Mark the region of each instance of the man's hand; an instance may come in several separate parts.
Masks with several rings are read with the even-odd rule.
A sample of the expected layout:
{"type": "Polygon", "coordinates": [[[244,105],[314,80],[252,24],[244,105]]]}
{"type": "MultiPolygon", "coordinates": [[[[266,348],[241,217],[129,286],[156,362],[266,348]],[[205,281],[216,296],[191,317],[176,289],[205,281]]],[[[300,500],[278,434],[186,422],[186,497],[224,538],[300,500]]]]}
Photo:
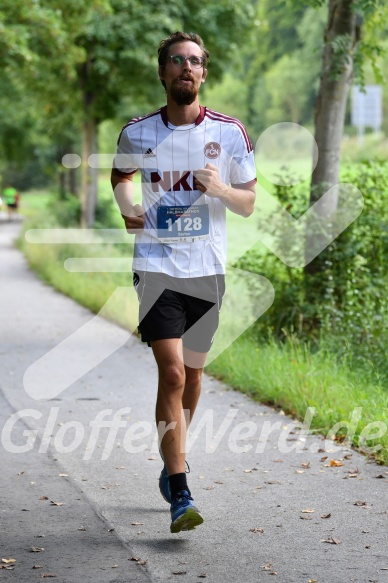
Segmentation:
{"type": "Polygon", "coordinates": [[[136,234],[140,232],[140,231],[144,229],[145,222],[144,209],[139,205],[137,204],[133,206],[131,216],[126,216],[122,214],[125,223],[126,229],[129,234],[136,234]]]}
{"type": "Polygon", "coordinates": [[[255,184],[253,180],[251,185],[241,185],[241,187],[230,187],[222,182],[219,177],[218,168],[212,164],[208,163],[205,168],[193,172],[195,179],[195,187],[208,196],[219,198],[228,209],[235,213],[248,218],[254,212],[255,192],[255,184]]]}
{"type": "Polygon", "coordinates": [[[200,169],[194,172],[195,182],[195,187],[202,192],[209,196],[214,197],[218,197],[222,198],[225,194],[229,187],[221,181],[219,175],[217,167],[209,163],[208,163],[204,169],[200,169]]]}

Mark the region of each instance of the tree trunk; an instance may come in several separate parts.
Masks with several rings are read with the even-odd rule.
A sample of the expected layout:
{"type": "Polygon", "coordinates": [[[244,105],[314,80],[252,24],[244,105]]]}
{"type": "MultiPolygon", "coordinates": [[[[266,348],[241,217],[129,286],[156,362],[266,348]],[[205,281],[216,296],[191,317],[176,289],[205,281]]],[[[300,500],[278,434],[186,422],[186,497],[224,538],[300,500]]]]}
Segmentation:
{"type": "MultiPolygon", "coordinates": [[[[312,187],[324,183],[331,186],[339,182],[340,153],[348,95],[352,80],[353,66],[352,52],[356,41],[356,15],[353,10],[354,0],[330,0],[329,7],[328,23],[325,33],[325,44],[323,57],[321,81],[315,109],[315,139],[318,145],[319,157],[318,162],[312,176],[312,187]],[[331,44],[345,35],[349,36],[346,46],[346,54],[336,55],[331,44]]],[[[319,197],[312,188],[311,197],[311,202],[315,202],[319,197]]]]}
{"type": "Polygon", "coordinates": [[[59,172],[59,199],[61,200],[65,200],[66,196],[66,170],[62,167],[60,167],[59,172]]]}
{"type": "Polygon", "coordinates": [[[83,115],[82,138],[81,190],[81,227],[85,228],[89,228],[93,226],[95,219],[95,213],[97,201],[98,176],[98,172],[96,168],[91,168],[88,163],[89,155],[98,153],[97,136],[97,129],[98,125],[95,113],[95,92],[91,76],[92,64],[89,55],[85,62],[80,65],[78,69],[78,79],[83,98],[83,115]]]}
{"type": "MultiPolygon", "coordinates": [[[[343,132],[347,100],[352,80],[353,68],[353,52],[357,41],[358,31],[354,9],[354,0],[329,0],[328,19],[324,37],[324,46],[320,86],[315,109],[315,138],[318,148],[319,158],[312,175],[310,198],[310,205],[317,201],[330,187],[339,183],[340,159],[341,143],[343,132]],[[334,50],[332,46],[342,46],[342,51],[334,50]]],[[[323,301],[326,287],[324,273],[327,252],[326,250],[305,267],[306,281],[306,294],[308,303],[323,301]],[[313,286],[309,276],[320,276],[314,279],[313,286]]],[[[336,210],[338,203],[338,191],[329,203],[320,209],[321,216],[329,216],[336,210]]],[[[311,227],[311,233],[307,235],[306,248],[309,249],[319,235],[311,227]]]]}
{"type": "Polygon", "coordinates": [[[97,201],[97,194],[98,186],[97,182],[98,174],[98,169],[89,167],[88,160],[90,155],[97,153],[97,121],[93,118],[86,118],[83,123],[82,134],[82,177],[81,182],[82,186],[81,191],[81,225],[84,229],[92,227],[95,220],[95,213],[97,201]]]}
{"type": "Polygon", "coordinates": [[[69,190],[71,194],[77,197],[78,197],[78,186],[77,173],[77,169],[72,167],[69,171],[69,190]]]}

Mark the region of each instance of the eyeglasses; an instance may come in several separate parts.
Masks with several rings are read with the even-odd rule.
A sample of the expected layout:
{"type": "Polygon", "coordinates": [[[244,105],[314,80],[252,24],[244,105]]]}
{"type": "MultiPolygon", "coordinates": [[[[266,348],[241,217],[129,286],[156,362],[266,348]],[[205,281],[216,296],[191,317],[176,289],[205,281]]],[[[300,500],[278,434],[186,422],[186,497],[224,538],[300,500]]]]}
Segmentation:
{"type": "Polygon", "coordinates": [[[203,57],[193,56],[189,57],[185,57],[182,55],[171,55],[170,58],[171,63],[175,66],[177,66],[182,67],[188,60],[192,68],[199,68],[203,67],[205,63],[205,59],[203,57]]]}

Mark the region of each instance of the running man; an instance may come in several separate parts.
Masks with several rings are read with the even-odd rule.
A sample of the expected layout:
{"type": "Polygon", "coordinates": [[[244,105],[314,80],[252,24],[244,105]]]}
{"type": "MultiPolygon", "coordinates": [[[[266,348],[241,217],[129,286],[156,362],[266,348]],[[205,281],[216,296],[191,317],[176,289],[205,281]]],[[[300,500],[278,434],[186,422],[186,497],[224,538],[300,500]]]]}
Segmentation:
{"type": "Polygon", "coordinates": [[[158,50],[159,78],[166,92],[167,104],[146,117],[132,119],[121,131],[112,171],[112,187],[128,232],[136,234],[133,264],[133,280],[139,299],[139,330],[142,340],[151,347],[157,364],[159,377],[156,405],[156,421],[159,433],[160,450],[164,465],[159,480],[160,491],[164,499],[171,504],[171,532],[190,530],[203,522],[203,517],[195,505],[187,482],[185,470],[185,445],[187,428],[193,417],[200,394],[203,368],[218,325],[219,313],[225,289],[226,239],[226,208],[247,218],[254,210],[256,175],[252,145],[243,124],[237,119],[213,111],[199,104],[199,90],[206,79],[209,54],[201,38],[195,33],[176,32],[161,42],[158,50]],[[142,206],[133,204],[133,178],[137,170],[141,171],[142,189],[142,206]]]}

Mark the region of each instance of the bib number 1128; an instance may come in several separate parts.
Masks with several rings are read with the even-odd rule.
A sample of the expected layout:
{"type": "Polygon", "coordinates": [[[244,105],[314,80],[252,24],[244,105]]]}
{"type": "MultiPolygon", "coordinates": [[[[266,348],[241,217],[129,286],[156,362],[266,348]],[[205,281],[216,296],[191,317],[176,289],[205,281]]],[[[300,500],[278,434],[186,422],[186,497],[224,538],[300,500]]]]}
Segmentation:
{"type": "Polygon", "coordinates": [[[166,220],[168,226],[167,230],[171,232],[173,229],[173,225],[175,224],[179,232],[188,232],[192,230],[197,231],[201,230],[202,226],[202,221],[201,217],[193,217],[195,218],[188,217],[183,218],[178,218],[174,221],[171,217],[166,220]]]}

